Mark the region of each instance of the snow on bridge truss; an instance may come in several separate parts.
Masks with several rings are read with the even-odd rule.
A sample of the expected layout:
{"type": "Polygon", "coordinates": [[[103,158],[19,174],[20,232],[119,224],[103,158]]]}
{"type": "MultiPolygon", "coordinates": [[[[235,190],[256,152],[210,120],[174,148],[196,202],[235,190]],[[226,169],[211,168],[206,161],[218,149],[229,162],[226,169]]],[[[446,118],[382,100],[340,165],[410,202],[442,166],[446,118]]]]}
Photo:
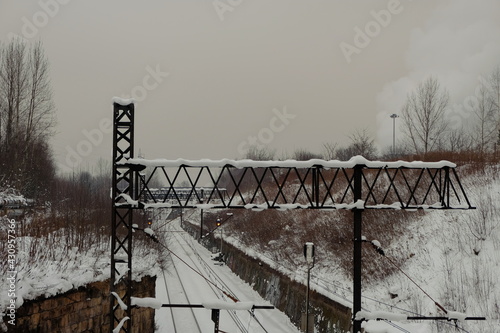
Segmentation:
{"type": "Polygon", "coordinates": [[[369,161],[357,155],[348,161],[322,160],[294,161],[212,160],[160,160],[128,159],[118,164],[136,171],[141,171],[148,167],[151,171],[148,177],[142,176],[137,186],[134,200],[130,195],[122,194],[116,201],[116,205],[130,206],[136,208],[242,208],[258,210],[269,209],[281,210],[302,208],[308,209],[473,209],[456,172],[455,164],[446,161],[436,162],[391,162],[369,161]],[[160,191],[150,188],[149,183],[153,177],[167,185],[162,187],[160,191]],[[181,188],[175,186],[182,178],[185,186],[181,188]],[[359,185],[355,185],[357,173],[361,181],[359,185]],[[360,190],[359,196],[354,192],[360,190]]]}

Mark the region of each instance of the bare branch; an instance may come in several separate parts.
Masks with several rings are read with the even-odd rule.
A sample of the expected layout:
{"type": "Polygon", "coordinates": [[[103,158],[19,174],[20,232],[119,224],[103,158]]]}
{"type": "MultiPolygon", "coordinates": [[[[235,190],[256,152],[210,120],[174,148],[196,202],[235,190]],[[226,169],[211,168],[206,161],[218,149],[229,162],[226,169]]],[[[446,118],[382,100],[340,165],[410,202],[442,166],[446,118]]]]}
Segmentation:
{"type": "Polygon", "coordinates": [[[448,105],[449,96],[447,91],[441,89],[438,80],[431,77],[419,85],[417,89],[408,96],[405,104],[402,109],[403,131],[411,142],[416,153],[426,153],[434,149],[440,142],[447,129],[447,124],[444,120],[445,111],[448,105]]]}

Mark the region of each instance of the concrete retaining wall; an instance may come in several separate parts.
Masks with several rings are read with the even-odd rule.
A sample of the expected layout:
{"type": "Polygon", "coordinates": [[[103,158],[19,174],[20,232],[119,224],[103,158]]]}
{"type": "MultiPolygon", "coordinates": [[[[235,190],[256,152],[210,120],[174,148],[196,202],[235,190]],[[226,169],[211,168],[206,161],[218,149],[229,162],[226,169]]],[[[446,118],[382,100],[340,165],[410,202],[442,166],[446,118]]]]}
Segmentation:
{"type": "MultiPolygon", "coordinates": [[[[16,326],[7,323],[8,318],[4,318],[4,322],[10,332],[37,333],[76,333],[80,332],[93,333],[109,333],[109,305],[110,289],[109,281],[94,282],[84,287],[48,298],[38,298],[24,303],[16,312],[16,326]]],[[[132,332],[154,332],[154,309],[146,308],[133,308],[133,323],[132,332]]],[[[133,283],[133,297],[155,297],[155,289],[156,277],[144,277],[141,281],[133,283]]],[[[119,284],[117,288],[120,295],[124,293],[124,284],[119,284]]]]}
{"type": "MultiPolygon", "coordinates": [[[[305,310],[306,286],[290,279],[267,265],[254,258],[248,256],[238,249],[227,243],[223,243],[223,250],[228,267],[243,280],[250,284],[262,297],[289,316],[294,324],[299,328],[302,314],[305,310]]],[[[351,328],[351,309],[330,299],[325,296],[312,291],[310,293],[310,313],[314,313],[316,332],[325,333],[339,333],[350,332],[351,328]]],[[[210,249],[220,247],[220,239],[216,240],[210,236],[203,239],[203,245],[210,249]]],[[[199,234],[199,227],[193,225],[185,222],[182,227],[198,240],[199,234]]]]}

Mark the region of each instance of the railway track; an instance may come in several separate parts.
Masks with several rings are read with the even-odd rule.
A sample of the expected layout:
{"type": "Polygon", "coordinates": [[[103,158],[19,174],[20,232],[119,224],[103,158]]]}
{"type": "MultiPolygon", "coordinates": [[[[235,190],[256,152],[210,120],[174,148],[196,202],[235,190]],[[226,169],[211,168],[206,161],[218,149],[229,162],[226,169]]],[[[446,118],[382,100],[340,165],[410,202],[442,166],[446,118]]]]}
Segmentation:
{"type": "MultiPolygon", "coordinates": [[[[200,251],[200,246],[192,237],[180,230],[179,222],[167,224],[164,234],[169,235],[167,241],[164,237],[163,241],[173,253],[171,262],[163,274],[162,290],[157,290],[157,296],[167,300],[169,304],[200,304],[213,301],[234,303],[233,298],[243,301],[251,301],[258,298],[256,305],[261,305],[265,302],[252,290],[243,292],[240,285],[244,282],[234,282],[234,277],[227,267],[216,266],[204,249],[200,251]]],[[[253,311],[233,310],[220,310],[220,332],[242,333],[297,332],[295,328],[288,321],[276,314],[275,310],[257,310],[253,311]]],[[[211,319],[211,310],[203,308],[163,308],[157,311],[157,321],[163,324],[157,332],[214,332],[214,323],[211,319]]]]}
{"type": "MultiPolygon", "coordinates": [[[[169,319],[166,321],[171,323],[171,329],[167,330],[170,332],[187,332],[187,331],[195,333],[197,332],[201,333],[203,332],[198,319],[193,308],[176,308],[172,307],[166,309],[169,319]]],[[[172,255],[172,261],[170,273],[173,273],[173,279],[168,279],[168,284],[165,271],[163,274],[163,278],[166,294],[166,299],[168,300],[168,304],[191,304],[190,300],[188,296],[177,267],[180,263],[176,263],[172,255]]]]}
{"type": "MultiPolygon", "coordinates": [[[[225,286],[225,290],[221,287],[223,286],[222,280],[210,266],[201,258],[192,245],[187,242],[187,237],[178,232],[171,233],[170,243],[175,242],[178,253],[176,254],[183,257],[184,263],[173,255],[169,269],[169,273],[162,274],[168,274],[170,278],[164,278],[165,289],[169,304],[194,304],[198,305],[207,300],[198,298],[199,294],[192,290],[191,286],[193,282],[189,280],[188,287],[185,286],[186,274],[186,263],[195,270],[205,277],[205,279],[200,276],[197,285],[199,289],[203,289],[203,295],[206,299],[207,294],[213,294],[212,300],[224,300],[232,303],[233,301],[226,296],[222,292],[218,287],[224,290],[234,297],[237,296],[225,286]]],[[[176,308],[172,307],[167,309],[172,328],[174,332],[213,332],[214,328],[214,324],[211,320],[211,311],[203,308],[176,308]]],[[[248,328],[238,314],[237,311],[231,310],[221,311],[221,327],[232,332],[249,333],[248,328]]],[[[193,273],[189,273],[189,278],[192,278],[193,273]]],[[[246,319],[248,322],[249,314],[246,319]]]]}
{"type": "MultiPolygon", "coordinates": [[[[213,268],[214,261],[207,262],[197,251],[193,243],[193,238],[186,234],[176,234],[174,237],[178,240],[183,239],[179,242],[185,251],[192,254],[189,258],[190,264],[206,277],[206,279],[210,281],[207,285],[218,299],[227,302],[232,303],[235,302],[222,292],[222,289],[233,298],[238,299],[238,297],[234,291],[225,283],[223,278],[221,278],[213,268]]],[[[247,310],[247,315],[242,315],[243,311],[228,310],[226,311],[232,321],[233,326],[237,329],[235,332],[249,333],[248,324],[244,324],[252,319],[253,313],[247,310]]],[[[263,332],[267,332],[263,327],[263,332]]]]}

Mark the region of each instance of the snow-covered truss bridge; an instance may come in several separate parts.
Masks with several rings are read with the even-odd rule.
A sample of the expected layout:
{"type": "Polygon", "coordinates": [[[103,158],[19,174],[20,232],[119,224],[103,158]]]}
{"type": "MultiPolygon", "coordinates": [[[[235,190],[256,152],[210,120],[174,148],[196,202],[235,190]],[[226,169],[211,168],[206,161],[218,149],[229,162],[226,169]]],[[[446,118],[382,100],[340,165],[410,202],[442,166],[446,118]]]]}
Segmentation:
{"type": "Polygon", "coordinates": [[[210,160],[161,160],[127,159],[117,165],[139,172],[150,166],[152,171],[148,177],[140,177],[136,187],[135,200],[129,195],[122,193],[116,203],[120,205],[130,205],[136,208],[241,208],[258,210],[269,209],[424,209],[468,209],[472,207],[460,182],[454,164],[446,161],[438,162],[390,162],[368,161],[359,155],[347,161],[330,161],[320,160],[296,161],[210,160]],[[149,188],[149,181],[155,176],[169,185],[161,188],[161,192],[149,188]],[[182,179],[187,180],[191,186],[179,188],[173,185],[182,179]],[[201,195],[200,190],[208,181],[210,185],[201,195]]]}
{"type": "MultiPolygon", "coordinates": [[[[115,290],[114,283],[117,273],[118,258],[126,257],[127,273],[123,278],[129,289],[122,298],[130,310],[132,259],[132,210],[137,209],[153,208],[246,209],[258,210],[271,209],[287,210],[300,209],[315,209],[332,210],[343,209],[352,210],[354,222],[353,237],[353,267],[354,271],[353,292],[353,332],[360,330],[362,320],[355,316],[361,309],[361,272],[362,212],[368,209],[402,209],[406,210],[429,209],[473,209],[456,171],[456,165],[450,162],[391,162],[369,161],[359,155],[347,161],[333,161],[317,160],[301,161],[205,160],[149,160],[134,158],[134,103],[114,98],[113,187],[113,205],[111,271],[111,291],[115,290]],[[150,188],[150,182],[154,177],[167,185],[159,192],[150,188]],[[182,194],[175,184],[184,183],[182,194]],[[201,195],[200,187],[208,190],[201,195]],[[144,173],[147,167],[149,176],[144,173]]],[[[112,327],[122,321],[117,316],[117,304],[112,298],[110,307],[112,327]]],[[[121,329],[125,332],[130,332],[132,323],[130,319],[121,329]]],[[[131,319],[131,313],[128,309],[125,315],[131,319]]]]}

